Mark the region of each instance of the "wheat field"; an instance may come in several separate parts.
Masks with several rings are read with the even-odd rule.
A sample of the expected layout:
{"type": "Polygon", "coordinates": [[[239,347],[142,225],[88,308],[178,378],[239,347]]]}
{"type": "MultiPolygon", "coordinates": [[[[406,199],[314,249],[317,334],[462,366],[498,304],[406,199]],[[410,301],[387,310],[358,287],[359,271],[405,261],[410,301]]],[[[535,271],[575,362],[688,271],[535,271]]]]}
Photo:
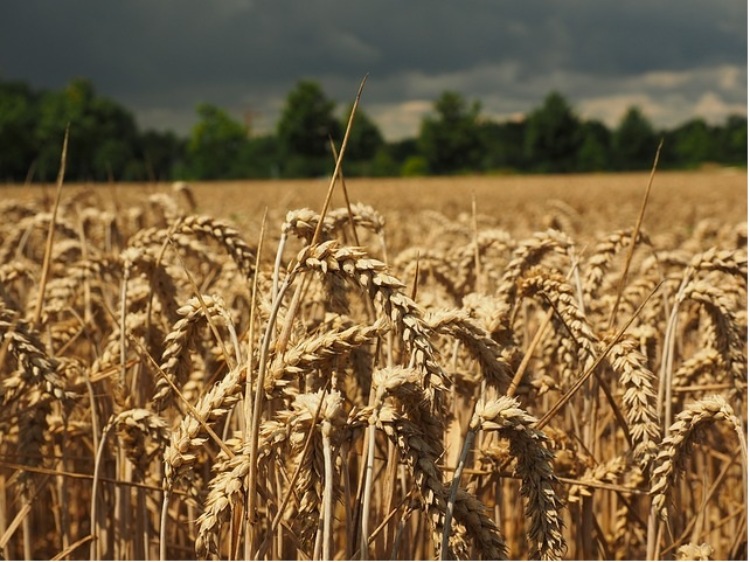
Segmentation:
{"type": "Polygon", "coordinates": [[[330,180],[133,185],[0,186],[0,270],[0,554],[7,559],[739,559],[747,557],[747,173],[717,170],[698,173],[657,172],[644,208],[648,174],[345,181],[335,185],[330,206],[322,213],[330,180]]]}

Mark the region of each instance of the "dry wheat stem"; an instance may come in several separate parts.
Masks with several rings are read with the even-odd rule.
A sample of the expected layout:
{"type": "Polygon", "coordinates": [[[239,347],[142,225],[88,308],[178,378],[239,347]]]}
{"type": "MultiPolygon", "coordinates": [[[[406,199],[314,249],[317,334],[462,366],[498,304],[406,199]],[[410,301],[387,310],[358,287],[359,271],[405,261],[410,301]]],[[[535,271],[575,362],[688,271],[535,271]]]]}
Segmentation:
{"type": "MultiPolygon", "coordinates": [[[[327,193],[320,216],[325,218],[331,198],[337,177],[341,174],[341,167],[346,150],[349,138],[356,113],[368,75],[365,75],[360,85],[351,110],[340,149],[327,193]]],[[[322,224],[320,220],[311,241],[311,245],[315,244],[319,241],[322,224]]]]}
{"type": "MultiPolygon", "coordinates": [[[[257,383],[255,395],[252,391],[252,376],[255,371],[254,364],[254,352],[256,317],[258,298],[258,275],[254,275],[250,305],[250,314],[248,334],[247,374],[244,398],[245,440],[249,440],[249,458],[251,467],[256,466],[257,462],[257,452],[263,394],[262,385],[257,383]],[[249,399],[254,395],[253,402],[249,399]]],[[[257,470],[250,470],[246,482],[247,490],[244,558],[249,560],[255,548],[256,502],[256,486],[257,470]]],[[[263,248],[268,208],[266,207],[263,215],[256,258],[255,271],[260,271],[260,258],[263,248]]]]}
{"type": "Polygon", "coordinates": [[[445,514],[442,540],[440,550],[440,560],[447,560],[449,552],[449,544],[450,532],[456,498],[458,494],[460,484],[460,480],[465,466],[468,455],[474,441],[475,431],[470,428],[465,435],[461,452],[459,457],[459,461],[453,476],[447,501],[445,514]]]}
{"type": "Polygon", "coordinates": [[[99,559],[98,539],[99,535],[99,522],[97,518],[98,495],[97,491],[103,452],[107,437],[110,431],[115,428],[125,436],[125,444],[129,460],[139,468],[139,474],[143,477],[150,459],[159,454],[166,444],[168,437],[166,422],[148,409],[134,409],[121,412],[112,417],[103,430],[102,437],[97,450],[91,497],[91,518],[92,540],[90,555],[91,560],[99,559]],[[149,453],[145,449],[144,436],[148,436],[157,443],[156,450],[149,453]]]}
{"type": "Polygon", "coordinates": [[[51,253],[54,240],[55,225],[60,204],[63,183],[65,174],[70,125],[69,122],[66,127],[63,141],[59,171],[57,181],[57,186],[54,204],[47,237],[41,275],[39,295],[33,318],[32,325],[37,325],[41,318],[44,299],[44,293],[49,274],[51,253]]]}
{"type": "Polygon", "coordinates": [[[652,187],[656,171],[663,142],[662,137],[656,150],[648,183],[642,204],[634,227],[623,270],[616,295],[616,299],[609,319],[608,326],[611,330],[615,324],[620,300],[626,284],[631,263],[645,213],[652,187]]]}

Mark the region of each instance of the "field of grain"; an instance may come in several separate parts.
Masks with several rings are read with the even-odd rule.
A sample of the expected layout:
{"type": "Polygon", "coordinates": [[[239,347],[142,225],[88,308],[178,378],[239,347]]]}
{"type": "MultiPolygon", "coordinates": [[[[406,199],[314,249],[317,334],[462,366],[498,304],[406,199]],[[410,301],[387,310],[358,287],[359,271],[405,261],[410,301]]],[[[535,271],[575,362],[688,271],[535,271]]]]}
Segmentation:
{"type": "Polygon", "coordinates": [[[209,183],[189,185],[75,185],[51,186],[0,186],[0,404],[0,554],[7,559],[499,559],[747,559],[747,174],[742,170],[656,174],[638,235],[633,237],[649,174],[346,181],[349,206],[338,183],[324,218],[320,216],[330,181],[209,183]]]}

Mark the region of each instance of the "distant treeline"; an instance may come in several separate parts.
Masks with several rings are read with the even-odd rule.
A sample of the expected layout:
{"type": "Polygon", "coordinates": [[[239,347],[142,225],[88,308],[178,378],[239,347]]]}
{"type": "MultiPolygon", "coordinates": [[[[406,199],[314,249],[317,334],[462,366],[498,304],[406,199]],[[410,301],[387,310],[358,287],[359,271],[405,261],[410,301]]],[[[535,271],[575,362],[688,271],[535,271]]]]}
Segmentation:
{"type": "MultiPolygon", "coordinates": [[[[340,112],[315,81],[301,81],[290,91],[274,132],[260,135],[216,105],[199,104],[196,123],[186,139],[171,132],[140,131],[131,112],[117,102],[97,94],[91,82],[77,78],[60,91],[37,91],[22,82],[0,81],[0,182],[51,181],[57,176],[65,127],[70,122],[70,137],[65,176],[69,181],[144,181],[314,177],[329,174],[333,167],[331,141],[340,146],[350,109],[340,112]]],[[[481,115],[480,103],[467,101],[459,92],[446,91],[434,103],[432,112],[423,119],[417,137],[388,143],[374,121],[359,107],[344,159],[344,173],[349,176],[402,176],[477,173],[558,173],[639,170],[651,167],[660,138],[665,140],[660,159],[660,169],[692,169],[707,163],[747,167],[747,116],[729,116],[723,125],[713,127],[698,117],[670,130],[657,130],[636,106],[629,108],[614,130],[598,121],[581,119],[563,96],[553,91],[521,121],[496,122],[481,115]]]]}

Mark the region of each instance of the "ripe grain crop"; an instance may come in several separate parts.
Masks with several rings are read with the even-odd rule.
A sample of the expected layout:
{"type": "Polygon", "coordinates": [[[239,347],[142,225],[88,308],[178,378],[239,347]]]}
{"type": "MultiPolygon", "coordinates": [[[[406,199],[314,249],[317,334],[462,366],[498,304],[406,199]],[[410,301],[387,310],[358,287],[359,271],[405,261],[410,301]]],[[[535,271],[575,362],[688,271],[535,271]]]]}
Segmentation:
{"type": "Polygon", "coordinates": [[[320,216],[328,182],[239,182],[163,185],[63,185],[58,206],[45,186],[3,186],[0,231],[0,553],[4,558],[187,559],[434,559],[675,559],[746,558],[747,552],[747,226],[746,173],[716,170],[698,173],[657,173],[643,223],[632,241],[646,178],[642,174],[347,181],[349,204],[335,188],[332,206],[320,216]]]}

